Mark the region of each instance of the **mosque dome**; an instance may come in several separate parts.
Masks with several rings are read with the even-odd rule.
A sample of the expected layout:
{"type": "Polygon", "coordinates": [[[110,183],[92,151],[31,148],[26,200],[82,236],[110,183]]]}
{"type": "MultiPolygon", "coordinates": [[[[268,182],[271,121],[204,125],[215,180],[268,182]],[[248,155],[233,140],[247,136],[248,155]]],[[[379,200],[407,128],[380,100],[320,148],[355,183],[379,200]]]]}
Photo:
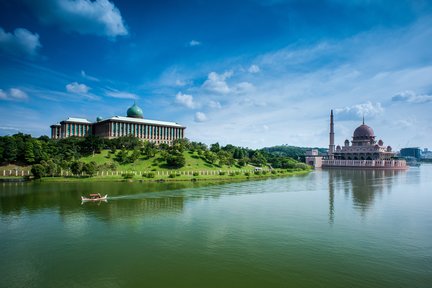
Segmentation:
{"type": "Polygon", "coordinates": [[[355,129],[354,133],[353,138],[362,139],[366,139],[375,137],[374,132],[372,128],[364,124],[361,125],[355,129]]]}
{"type": "Polygon", "coordinates": [[[127,117],[138,118],[144,119],[143,118],[143,112],[141,108],[134,103],[134,105],[130,107],[127,111],[127,117]]]}
{"type": "Polygon", "coordinates": [[[99,116],[96,118],[97,123],[98,122],[99,122],[103,120],[103,118],[99,116]]]}

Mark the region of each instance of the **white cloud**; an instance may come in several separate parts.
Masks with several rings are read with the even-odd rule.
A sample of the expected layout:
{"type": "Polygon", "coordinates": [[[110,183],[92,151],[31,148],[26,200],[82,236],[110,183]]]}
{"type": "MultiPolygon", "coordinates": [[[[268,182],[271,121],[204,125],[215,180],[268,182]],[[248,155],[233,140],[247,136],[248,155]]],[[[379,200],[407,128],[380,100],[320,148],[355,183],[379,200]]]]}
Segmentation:
{"type": "Polygon", "coordinates": [[[351,106],[342,108],[338,108],[334,110],[338,118],[338,120],[355,120],[362,119],[363,116],[369,118],[369,119],[373,118],[378,115],[383,114],[384,110],[379,102],[374,104],[369,101],[367,102],[362,104],[358,104],[351,106]]]}
{"type": "Polygon", "coordinates": [[[189,46],[193,47],[196,46],[200,46],[202,43],[196,40],[192,40],[189,42],[189,46]]]}
{"type": "Polygon", "coordinates": [[[222,107],[220,103],[220,102],[212,100],[209,102],[209,107],[215,109],[220,109],[222,107]]]}
{"type": "Polygon", "coordinates": [[[37,55],[37,51],[41,46],[39,39],[39,35],[35,33],[34,34],[26,29],[20,28],[15,29],[13,33],[5,32],[0,26],[0,49],[10,54],[18,55],[33,56],[37,55]]]}
{"type": "Polygon", "coordinates": [[[87,0],[46,0],[44,1],[27,1],[37,12],[41,21],[48,24],[59,25],[67,31],[74,31],[83,34],[91,34],[110,37],[123,36],[129,34],[119,9],[113,3],[107,0],[97,0],[93,1],[87,0]]]}
{"type": "Polygon", "coordinates": [[[239,94],[250,92],[254,90],[255,89],[254,85],[248,82],[239,82],[235,87],[235,92],[239,94]]]}
{"type": "Polygon", "coordinates": [[[248,69],[248,72],[251,73],[256,73],[260,72],[260,70],[259,66],[258,66],[254,64],[255,65],[251,65],[248,69]]]}
{"type": "Polygon", "coordinates": [[[90,89],[87,85],[78,83],[79,82],[73,82],[66,85],[66,90],[71,93],[80,94],[87,94],[90,89]]]}
{"type": "Polygon", "coordinates": [[[133,99],[135,100],[139,98],[137,94],[121,91],[110,91],[106,92],[106,95],[113,98],[126,99],[133,99]]]}
{"type": "Polygon", "coordinates": [[[81,76],[86,79],[89,80],[97,82],[101,81],[97,78],[89,75],[83,70],[81,70],[81,76]]]}
{"type": "Polygon", "coordinates": [[[393,102],[401,102],[418,104],[422,104],[432,102],[432,95],[422,94],[417,94],[413,91],[408,90],[406,91],[400,92],[393,96],[392,99],[393,102]]]}
{"type": "Polygon", "coordinates": [[[231,77],[232,77],[233,73],[232,71],[228,71],[222,74],[219,74],[215,72],[212,72],[208,74],[208,79],[203,83],[202,87],[208,91],[211,92],[222,94],[226,94],[230,92],[231,90],[225,80],[231,77]]]}
{"type": "Polygon", "coordinates": [[[184,94],[180,92],[178,92],[176,96],[176,103],[180,104],[188,108],[193,109],[197,107],[198,105],[194,102],[193,97],[192,95],[184,94]]]}
{"type": "Polygon", "coordinates": [[[206,115],[202,112],[196,112],[195,115],[195,119],[194,117],[195,122],[204,122],[208,120],[206,115]]]}
{"type": "Polygon", "coordinates": [[[12,88],[7,91],[2,91],[4,90],[0,89],[0,99],[3,100],[9,100],[18,101],[27,100],[28,98],[28,97],[27,93],[26,93],[20,89],[16,88],[12,88]]]}

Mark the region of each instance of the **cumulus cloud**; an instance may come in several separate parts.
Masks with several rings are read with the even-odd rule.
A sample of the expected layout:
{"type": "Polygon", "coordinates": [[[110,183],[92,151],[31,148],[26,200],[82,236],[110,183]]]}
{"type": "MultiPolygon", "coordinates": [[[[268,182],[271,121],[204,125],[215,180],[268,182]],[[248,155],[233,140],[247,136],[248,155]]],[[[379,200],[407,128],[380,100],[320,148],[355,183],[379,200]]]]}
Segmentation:
{"type": "Polygon", "coordinates": [[[200,46],[202,43],[196,40],[192,40],[189,42],[189,46],[193,47],[196,46],[200,46]]]}
{"type": "Polygon", "coordinates": [[[56,0],[34,1],[27,0],[27,3],[36,10],[39,18],[43,23],[55,25],[60,25],[64,30],[77,32],[83,34],[89,34],[112,37],[127,35],[128,31],[118,8],[111,2],[107,0],[97,0],[93,1],[87,0],[56,0]]]}
{"type": "Polygon", "coordinates": [[[248,72],[251,73],[256,73],[260,72],[260,70],[259,66],[255,65],[251,65],[248,69],[248,72]]]}
{"type": "Polygon", "coordinates": [[[90,89],[87,85],[78,83],[79,82],[73,82],[66,85],[66,90],[71,93],[80,94],[87,94],[90,89]]]}
{"type": "Polygon", "coordinates": [[[222,94],[226,94],[230,92],[231,90],[225,80],[229,78],[233,75],[233,71],[228,71],[220,75],[219,73],[213,72],[209,73],[208,78],[203,84],[202,87],[210,92],[212,92],[222,94]]]}
{"type": "Polygon", "coordinates": [[[0,98],[1,100],[5,100],[20,101],[28,99],[28,95],[23,91],[20,89],[16,88],[12,88],[7,91],[2,91],[4,90],[0,89],[0,98]]]}
{"type": "Polygon", "coordinates": [[[180,92],[178,92],[176,96],[176,103],[177,103],[186,107],[192,109],[196,108],[198,105],[194,102],[193,97],[192,95],[184,94],[180,92]]]}
{"type": "Polygon", "coordinates": [[[347,107],[335,109],[334,111],[337,116],[338,116],[338,120],[356,120],[360,119],[364,116],[368,118],[373,118],[378,115],[383,114],[384,110],[379,102],[374,104],[369,101],[368,102],[347,107]]]}
{"type": "Polygon", "coordinates": [[[121,91],[110,91],[106,92],[106,95],[113,98],[126,99],[131,99],[135,100],[139,98],[137,94],[121,91]]]}
{"type": "Polygon", "coordinates": [[[13,33],[5,32],[0,26],[0,49],[10,54],[18,55],[33,56],[37,55],[37,51],[41,46],[39,39],[39,35],[35,33],[34,34],[28,30],[23,28],[19,28],[15,29],[13,33]]]}
{"type": "Polygon", "coordinates": [[[400,102],[411,103],[420,104],[432,102],[432,95],[422,94],[418,94],[413,91],[407,90],[409,91],[406,91],[400,92],[393,96],[392,99],[393,102],[400,102]]]}
{"type": "Polygon", "coordinates": [[[207,116],[202,112],[196,112],[195,115],[195,119],[194,117],[195,122],[203,122],[207,121],[207,116]]]}

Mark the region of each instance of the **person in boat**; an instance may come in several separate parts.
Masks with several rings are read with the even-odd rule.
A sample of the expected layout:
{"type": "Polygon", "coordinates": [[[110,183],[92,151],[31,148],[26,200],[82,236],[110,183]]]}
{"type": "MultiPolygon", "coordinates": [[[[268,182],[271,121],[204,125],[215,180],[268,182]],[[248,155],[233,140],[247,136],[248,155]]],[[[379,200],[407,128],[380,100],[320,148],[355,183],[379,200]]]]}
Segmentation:
{"type": "Polygon", "coordinates": [[[90,194],[90,198],[93,199],[99,199],[103,197],[99,194],[101,193],[96,193],[98,194],[90,194]]]}

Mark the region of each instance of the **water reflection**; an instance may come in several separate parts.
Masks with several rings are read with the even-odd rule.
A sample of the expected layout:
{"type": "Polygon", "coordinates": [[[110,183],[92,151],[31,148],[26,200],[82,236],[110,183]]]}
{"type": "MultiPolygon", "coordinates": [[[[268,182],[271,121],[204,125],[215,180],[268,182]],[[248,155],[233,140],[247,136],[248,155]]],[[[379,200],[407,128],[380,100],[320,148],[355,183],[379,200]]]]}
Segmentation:
{"type": "Polygon", "coordinates": [[[340,191],[344,193],[347,198],[351,197],[352,199],[354,208],[359,211],[364,216],[368,210],[373,204],[376,197],[386,191],[390,192],[394,180],[396,176],[406,171],[394,170],[375,170],[339,169],[328,169],[329,203],[329,222],[333,223],[335,215],[335,206],[334,202],[335,198],[335,191],[340,191]]]}

